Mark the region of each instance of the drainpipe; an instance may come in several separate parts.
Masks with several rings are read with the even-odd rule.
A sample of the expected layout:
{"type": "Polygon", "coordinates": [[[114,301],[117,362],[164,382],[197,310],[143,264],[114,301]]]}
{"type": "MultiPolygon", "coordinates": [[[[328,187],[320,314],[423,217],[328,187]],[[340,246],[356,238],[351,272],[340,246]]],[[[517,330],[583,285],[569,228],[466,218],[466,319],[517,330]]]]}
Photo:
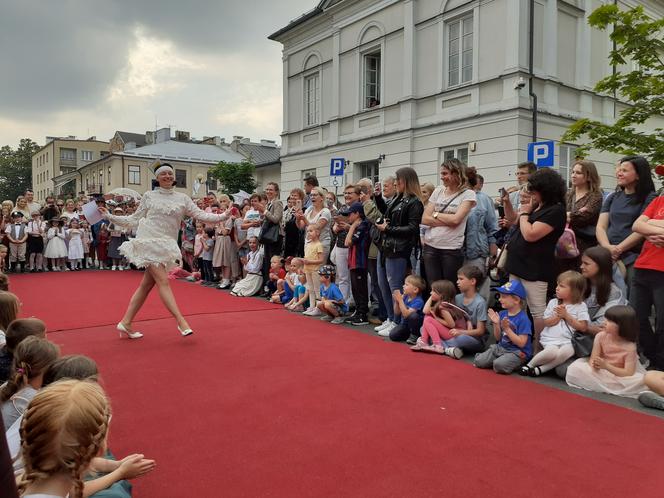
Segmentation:
{"type": "Polygon", "coordinates": [[[125,185],[125,169],[124,156],[121,156],[122,170],[122,186],[124,189],[125,185]]]}
{"type": "Polygon", "coordinates": [[[532,141],[537,142],[537,128],[538,106],[538,100],[537,96],[534,92],[534,14],[535,2],[534,0],[530,0],[529,15],[529,95],[532,99],[532,141]]]}

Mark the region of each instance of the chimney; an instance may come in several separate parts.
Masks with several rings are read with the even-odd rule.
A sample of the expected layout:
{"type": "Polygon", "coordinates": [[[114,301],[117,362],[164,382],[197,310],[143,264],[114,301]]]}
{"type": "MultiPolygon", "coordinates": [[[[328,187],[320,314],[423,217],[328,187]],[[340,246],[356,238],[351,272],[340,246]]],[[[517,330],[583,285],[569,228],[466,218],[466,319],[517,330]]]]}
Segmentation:
{"type": "Polygon", "coordinates": [[[190,140],[190,132],[186,131],[184,131],[176,130],[175,135],[175,140],[181,142],[189,142],[190,140]]]}
{"type": "Polygon", "coordinates": [[[155,143],[161,143],[169,141],[171,139],[171,135],[170,133],[171,131],[169,127],[165,127],[158,130],[157,130],[155,139],[155,143]]]}
{"type": "Polygon", "coordinates": [[[155,132],[153,131],[146,131],[145,136],[146,145],[151,145],[155,143],[155,132]]]}
{"type": "Polygon", "coordinates": [[[233,140],[230,145],[232,151],[236,152],[238,151],[238,146],[243,138],[242,136],[233,136],[233,140]]]}
{"type": "Polygon", "coordinates": [[[276,148],[276,143],[274,140],[270,140],[262,139],[260,141],[261,146],[276,148]]]}

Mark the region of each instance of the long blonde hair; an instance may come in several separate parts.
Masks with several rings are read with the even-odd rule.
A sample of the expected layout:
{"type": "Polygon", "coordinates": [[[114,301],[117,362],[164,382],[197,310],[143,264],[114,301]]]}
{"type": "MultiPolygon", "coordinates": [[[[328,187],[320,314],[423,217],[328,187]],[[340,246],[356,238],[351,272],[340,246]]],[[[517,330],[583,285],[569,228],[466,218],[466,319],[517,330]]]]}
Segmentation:
{"type": "Polygon", "coordinates": [[[422,198],[422,194],[419,179],[416,171],[410,167],[402,167],[397,170],[395,174],[397,180],[404,180],[404,190],[403,192],[404,196],[414,196],[421,200],[422,198]]]}
{"type": "Polygon", "coordinates": [[[31,483],[47,479],[57,474],[66,474],[74,481],[70,498],[82,498],[83,492],[82,474],[89,465],[92,459],[105,448],[110,416],[110,406],[102,388],[92,381],[65,380],[53,383],[42,390],[33,398],[24,416],[20,430],[25,471],[19,484],[19,493],[22,495],[31,483]]]}

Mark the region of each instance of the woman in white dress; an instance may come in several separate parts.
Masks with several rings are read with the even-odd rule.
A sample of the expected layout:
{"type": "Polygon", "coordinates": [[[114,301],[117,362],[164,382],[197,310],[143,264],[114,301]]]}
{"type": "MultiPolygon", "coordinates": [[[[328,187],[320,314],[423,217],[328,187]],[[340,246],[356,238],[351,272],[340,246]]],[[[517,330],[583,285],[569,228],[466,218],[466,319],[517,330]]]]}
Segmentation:
{"type": "Polygon", "coordinates": [[[136,267],[145,268],[143,279],[131,299],[125,315],[117,325],[117,329],[133,340],[142,337],[141,333],[133,330],[132,325],[134,318],[144,303],[151,289],[156,285],[162,302],[177,321],[178,329],[183,336],[190,336],[193,332],[178,307],[168,281],[168,271],[181,260],[181,252],[177,243],[178,233],[182,220],[187,216],[209,223],[219,223],[227,218],[226,213],[218,214],[207,213],[198,208],[188,196],[174,190],[175,172],[169,163],[155,165],[155,175],[160,187],[144,194],[135,212],[128,216],[113,216],[103,207],[98,208],[103,216],[114,224],[129,227],[138,225],[136,237],[123,243],[120,247],[120,251],[125,258],[136,267]]]}

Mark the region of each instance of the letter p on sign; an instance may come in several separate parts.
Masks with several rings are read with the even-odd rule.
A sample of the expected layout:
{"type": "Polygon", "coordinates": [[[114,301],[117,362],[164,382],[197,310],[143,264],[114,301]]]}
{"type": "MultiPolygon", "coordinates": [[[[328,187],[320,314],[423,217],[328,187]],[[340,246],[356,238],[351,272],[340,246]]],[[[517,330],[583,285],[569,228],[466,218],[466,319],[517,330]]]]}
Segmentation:
{"type": "Polygon", "coordinates": [[[537,167],[552,167],[554,164],[554,141],[545,141],[543,142],[534,142],[528,144],[528,160],[536,164],[537,167]]]}

